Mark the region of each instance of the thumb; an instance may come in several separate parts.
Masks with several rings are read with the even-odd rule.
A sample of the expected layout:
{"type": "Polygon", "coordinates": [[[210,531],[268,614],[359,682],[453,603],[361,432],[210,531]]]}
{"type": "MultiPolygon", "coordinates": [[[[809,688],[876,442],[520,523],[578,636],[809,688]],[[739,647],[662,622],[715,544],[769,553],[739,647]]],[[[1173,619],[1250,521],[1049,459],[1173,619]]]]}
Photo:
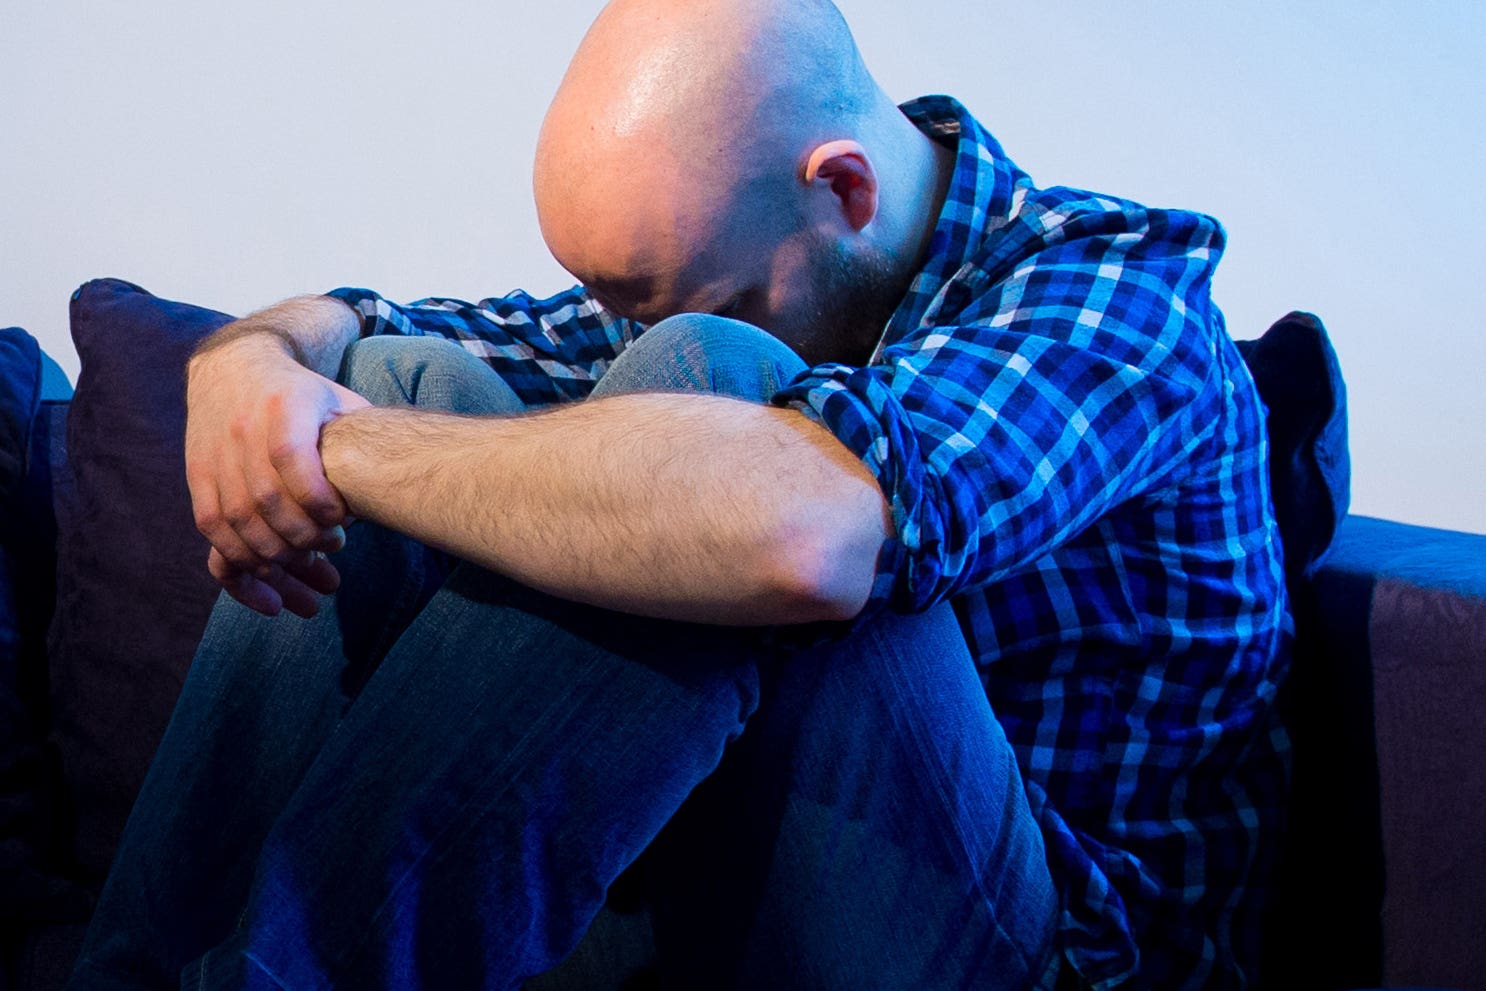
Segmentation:
{"type": "Polygon", "coordinates": [[[327,412],[332,415],[351,412],[361,409],[370,408],[373,404],[359,394],[337,383],[331,382],[330,386],[335,402],[327,412]]]}

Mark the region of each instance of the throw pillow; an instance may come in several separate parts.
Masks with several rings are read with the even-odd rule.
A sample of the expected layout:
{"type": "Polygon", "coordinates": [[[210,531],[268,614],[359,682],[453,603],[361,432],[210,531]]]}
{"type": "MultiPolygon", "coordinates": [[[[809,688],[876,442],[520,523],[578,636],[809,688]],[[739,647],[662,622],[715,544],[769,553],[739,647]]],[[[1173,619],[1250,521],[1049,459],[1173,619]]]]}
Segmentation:
{"type": "Polygon", "coordinates": [[[1271,490],[1286,561],[1286,569],[1292,580],[1312,578],[1328,556],[1338,525],[1348,512],[1350,485],[1350,462],[1347,438],[1346,395],[1338,359],[1321,321],[1312,314],[1294,311],[1275,323],[1259,339],[1237,342],[1268,411],[1271,490]]]}
{"type": "Polygon", "coordinates": [[[49,636],[53,732],[78,810],[76,857],[81,868],[97,878],[106,873],[124,823],[165,726],[218,589],[205,568],[208,545],[194,527],[184,472],[184,365],[197,341],[231,319],[227,314],[155,297],[137,286],[112,278],[83,284],[71,297],[71,331],[82,365],[67,422],[67,469],[54,478],[54,502],[58,524],[57,606],[49,636]]]}

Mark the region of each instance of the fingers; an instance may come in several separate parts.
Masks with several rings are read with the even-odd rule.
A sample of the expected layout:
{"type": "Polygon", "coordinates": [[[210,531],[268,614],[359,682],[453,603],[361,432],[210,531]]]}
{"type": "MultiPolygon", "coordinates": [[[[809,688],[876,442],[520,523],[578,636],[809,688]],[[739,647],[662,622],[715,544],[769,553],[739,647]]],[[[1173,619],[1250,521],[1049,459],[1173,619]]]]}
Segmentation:
{"type": "Polygon", "coordinates": [[[193,513],[198,530],[207,538],[217,556],[237,570],[250,573],[268,561],[267,557],[259,553],[238,534],[233,520],[222,506],[218,477],[192,468],[188,465],[188,485],[192,492],[193,513]]]}
{"type": "Polygon", "coordinates": [[[261,576],[237,568],[213,546],[208,556],[208,569],[230,596],[247,607],[268,616],[276,616],[283,608],[303,618],[313,617],[318,612],[321,595],[333,593],[339,586],[339,571],[319,552],[305,552],[287,565],[271,564],[261,576]]]}
{"type": "Polygon", "coordinates": [[[287,555],[293,548],[265,518],[263,512],[278,513],[281,509],[281,497],[264,489],[265,482],[261,476],[253,482],[248,481],[253,470],[245,465],[223,466],[217,480],[220,515],[216,530],[226,532],[225,540],[215,539],[215,534],[208,535],[234,564],[245,570],[252,570],[287,555]],[[233,553],[241,545],[247,552],[238,556],[233,553]],[[257,492],[252,487],[255,483],[258,487],[257,492]]]}
{"type": "Polygon", "coordinates": [[[198,527],[227,560],[240,570],[262,574],[271,563],[289,561],[297,554],[313,550],[338,551],[344,543],[344,530],[339,527],[322,528],[311,521],[281,490],[269,491],[265,486],[272,484],[271,472],[261,468],[252,473],[258,480],[258,491],[250,489],[249,472],[223,470],[215,477],[216,486],[206,485],[194,505],[198,527]]]}
{"type": "Polygon", "coordinates": [[[335,592],[339,586],[340,578],[337,569],[320,552],[304,552],[288,563],[275,565],[273,571],[263,581],[278,593],[286,609],[303,618],[310,618],[318,612],[321,596],[335,592]]]}
{"type": "MultiPolygon", "coordinates": [[[[345,531],[345,525],[338,525],[325,530],[309,549],[323,553],[335,553],[344,548],[346,540],[345,531]]],[[[353,521],[349,514],[346,518],[346,526],[353,521]]]]}
{"type": "Polygon", "coordinates": [[[280,572],[270,580],[281,596],[285,609],[302,618],[311,618],[319,611],[320,595],[302,582],[285,573],[280,572]]]}
{"type": "Polygon", "coordinates": [[[304,552],[295,559],[281,566],[286,577],[319,594],[332,594],[339,588],[340,578],[338,571],[322,552],[304,552]]]}
{"type": "Polygon", "coordinates": [[[283,599],[270,585],[232,564],[213,546],[208,555],[208,570],[232,598],[251,609],[268,616],[277,616],[283,606],[283,599]]]}
{"type": "Polygon", "coordinates": [[[340,524],[348,518],[343,500],[325,477],[318,450],[319,427],[345,401],[334,384],[296,365],[287,370],[260,370],[261,377],[201,379],[200,402],[188,404],[187,473],[198,527],[234,571],[233,584],[260,605],[272,601],[244,581],[237,572],[267,579],[275,565],[290,563],[303,551],[337,551],[345,541],[340,524]]]}

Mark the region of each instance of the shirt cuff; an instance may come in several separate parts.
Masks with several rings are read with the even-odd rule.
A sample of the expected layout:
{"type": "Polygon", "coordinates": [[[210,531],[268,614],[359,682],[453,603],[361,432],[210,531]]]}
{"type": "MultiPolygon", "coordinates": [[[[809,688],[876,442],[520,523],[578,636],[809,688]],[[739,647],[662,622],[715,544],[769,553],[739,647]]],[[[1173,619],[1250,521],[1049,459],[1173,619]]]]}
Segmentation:
{"type": "Polygon", "coordinates": [[[878,370],[842,365],[821,365],[809,371],[772,397],[773,404],[796,409],[825,427],[860,460],[876,480],[889,505],[894,532],[881,547],[868,603],[848,628],[853,629],[887,607],[907,613],[928,606],[915,603],[908,587],[912,552],[919,542],[915,511],[923,481],[904,466],[914,463],[913,450],[917,450],[906,413],[878,370]]]}
{"type": "Polygon", "coordinates": [[[361,337],[385,333],[407,332],[397,327],[390,318],[393,308],[381,295],[369,289],[350,287],[342,287],[329,291],[326,296],[338,299],[352,308],[361,320],[361,337]]]}

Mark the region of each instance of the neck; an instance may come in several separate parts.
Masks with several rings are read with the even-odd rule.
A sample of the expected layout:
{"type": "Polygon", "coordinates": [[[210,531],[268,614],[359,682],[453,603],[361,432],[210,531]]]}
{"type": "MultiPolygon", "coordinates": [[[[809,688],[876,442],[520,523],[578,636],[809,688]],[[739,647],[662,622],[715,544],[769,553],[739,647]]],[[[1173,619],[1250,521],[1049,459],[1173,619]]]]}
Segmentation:
{"type": "Polygon", "coordinates": [[[910,278],[920,270],[926,262],[933,236],[947,196],[955,165],[955,152],[928,137],[906,120],[914,135],[915,182],[910,214],[904,233],[902,257],[909,260],[910,278]]]}
{"type": "Polygon", "coordinates": [[[889,259],[903,293],[926,261],[954,171],[955,153],[926,136],[894,107],[893,133],[894,163],[884,172],[897,178],[896,189],[885,189],[881,202],[884,210],[881,245],[889,259]]]}

